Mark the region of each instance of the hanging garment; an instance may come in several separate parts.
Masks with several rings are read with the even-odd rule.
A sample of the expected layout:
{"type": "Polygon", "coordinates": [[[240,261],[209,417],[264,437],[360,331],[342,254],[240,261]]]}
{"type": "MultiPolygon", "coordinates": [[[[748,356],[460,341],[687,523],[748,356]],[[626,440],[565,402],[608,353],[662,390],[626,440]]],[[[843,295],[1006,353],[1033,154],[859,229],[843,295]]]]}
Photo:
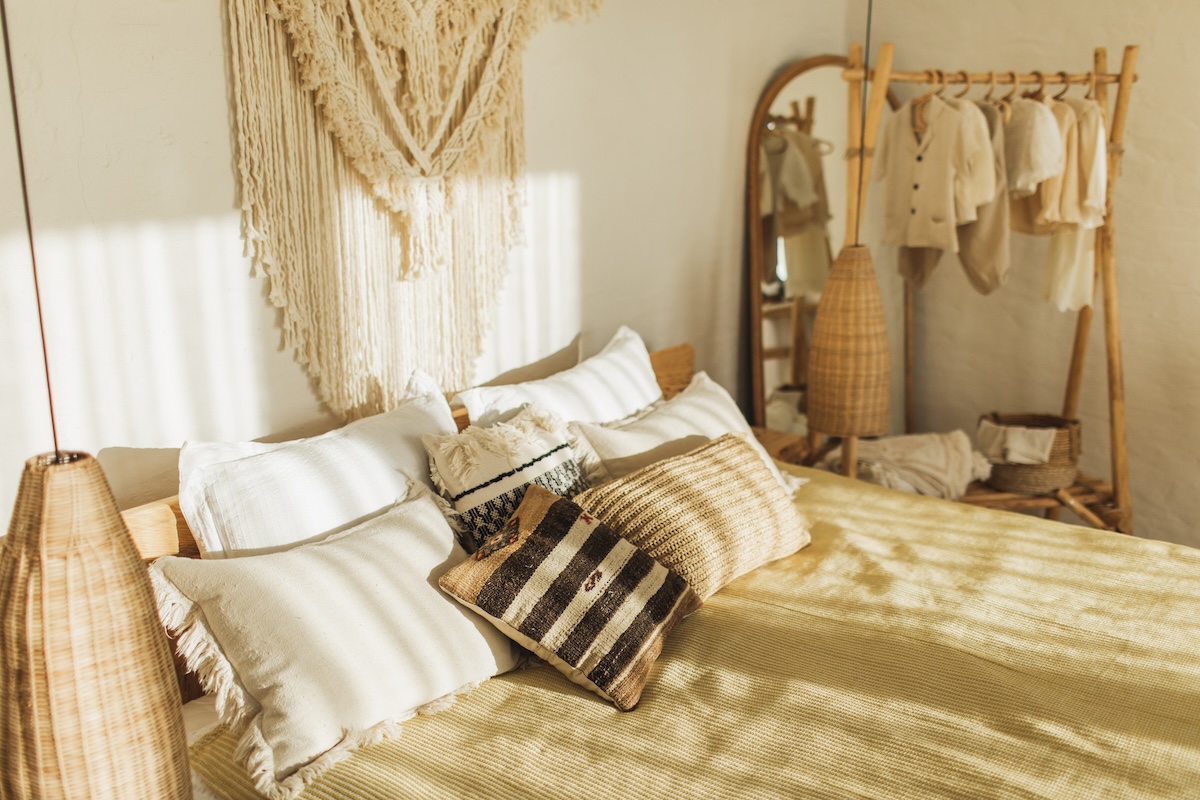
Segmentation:
{"type": "Polygon", "coordinates": [[[969,282],[980,293],[986,295],[1006,284],[1011,262],[1009,228],[1010,207],[1008,199],[1005,134],[1002,112],[992,103],[982,103],[979,108],[989,127],[994,162],[995,190],[989,201],[977,207],[977,221],[958,227],[959,257],[969,282]]]}
{"type": "Polygon", "coordinates": [[[1050,235],[1063,224],[1077,224],[1082,218],[1079,203],[1078,162],[1078,134],[1077,117],[1073,108],[1067,103],[1047,98],[1043,101],[1054,117],[1064,154],[1061,170],[1042,181],[1032,194],[1011,201],[1011,226],[1014,231],[1036,235],[1050,235]]]}
{"type": "MultiPolygon", "coordinates": [[[[978,217],[978,206],[993,203],[996,197],[997,177],[994,166],[996,158],[987,119],[975,104],[957,99],[947,99],[947,105],[960,113],[960,135],[967,149],[973,154],[967,171],[957,172],[954,179],[954,190],[956,221],[958,226],[975,221],[978,217]]],[[[901,245],[898,252],[899,273],[918,290],[923,288],[941,258],[942,248],[910,247],[901,245]]],[[[969,280],[978,287],[977,280],[963,261],[969,280]]],[[[983,284],[989,284],[990,278],[979,277],[983,284]]],[[[956,232],[960,248],[962,237],[956,232]]],[[[1007,229],[1004,237],[1007,243],[1007,229]]]]}
{"type": "MultiPolygon", "coordinates": [[[[986,480],[991,475],[991,466],[983,456],[972,449],[970,439],[964,431],[957,430],[947,434],[916,434],[860,441],[858,447],[858,477],[869,482],[909,492],[948,499],[956,499],[964,495],[972,480],[986,480]]],[[[832,471],[842,472],[840,447],[825,457],[821,466],[832,471]]]]}
{"type": "Polygon", "coordinates": [[[1020,198],[1032,194],[1040,183],[1053,176],[1061,174],[1064,168],[1065,148],[1054,113],[1044,104],[1027,98],[1018,97],[1011,100],[1011,114],[1005,128],[1005,155],[1009,194],[1011,198],[1020,198]]]}
{"type": "Polygon", "coordinates": [[[976,154],[968,172],[955,175],[956,219],[958,226],[977,219],[977,207],[991,202],[995,198],[996,186],[994,171],[988,167],[993,160],[992,144],[988,121],[974,102],[956,98],[947,98],[946,103],[962,114],[962,135],[969,149],[976,154]]]}
{"type": "Polygon", "coordinates": [[[1050,238],[1043,289],[1044,297],[1062,311],[1074,311],[1091,304],[1095,289],[1095,229],[1103,225],[1106,206],[1107,174],[1107,140],[1102,111],[1097,103],[1091,100],[1068,98],[1066,102],[1076,111],[1079,144],[1078,171],[1080,224],[1057,231],[1050,238]]]}
{"type": "Polygon", "coordinates": [[[913,101],[909,101],[890,118],[877,147],[874,179],[887,182],[883,197],[885,214],[883,240],[885,244],[936,248],[957,252],[956,175],[971,175],[974,166],[985,163],[990,170],[990,155],[980,152],[978,146],[963,137],[963,114],[935,95],[928,100],[924,108],[927,131],[919,138],[911,126],[913,101]]]}
{"type": "Polygon", "coordinates": [[[805,132],[785,127],[781,133],[802,157],[811,176],[816,202],[807,208],[786,208],[780,213],[778,234],[783,240],[785,258],[787,297],[805,296],[812,304],[817,302],[830,268],[832,257],[828,236],[828,223],[831,218],[824,176],[821,143],[805,132]]]}

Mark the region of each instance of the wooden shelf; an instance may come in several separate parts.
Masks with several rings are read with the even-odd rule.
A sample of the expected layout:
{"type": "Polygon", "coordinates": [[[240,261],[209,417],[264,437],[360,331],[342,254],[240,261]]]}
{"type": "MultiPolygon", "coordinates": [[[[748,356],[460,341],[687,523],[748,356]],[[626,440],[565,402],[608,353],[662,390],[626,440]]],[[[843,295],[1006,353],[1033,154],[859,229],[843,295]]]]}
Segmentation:
{"type": "Polygon", "coordinates": [[[1080,474],[1073,485],[1054,494],[1032,495],[1000,491],[978,482],[972,484],[959,502],[1000,510],[1019,511],[1069,509],[1086,522],[1096,528],[1130,533],[1131,529],[1129,514],[1115,505],[1113,488],[1110,483],[1080,474]]]}

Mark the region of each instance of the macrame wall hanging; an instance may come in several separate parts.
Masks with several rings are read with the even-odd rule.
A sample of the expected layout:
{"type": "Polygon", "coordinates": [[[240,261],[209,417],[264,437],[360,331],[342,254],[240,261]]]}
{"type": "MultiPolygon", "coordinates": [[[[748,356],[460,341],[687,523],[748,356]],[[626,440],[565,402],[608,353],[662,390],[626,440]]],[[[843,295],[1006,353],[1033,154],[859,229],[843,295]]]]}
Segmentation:
{"type": "Polygon", "coordinates": [[[410,370],[420,366],[452,389],[468,385],[490,321],[490,310],[505,275],[509,248],[520,241],[524,156],[522,53],[531,35],[546,21],[578,17],[597,10],[602,0],[228,0],[243,232],[256,272],[267,279],[270,301],[282,311],[283,337],[313,380],[321,399],[338,415],[356,417],[390,408],[402,397],[410,370]]]}

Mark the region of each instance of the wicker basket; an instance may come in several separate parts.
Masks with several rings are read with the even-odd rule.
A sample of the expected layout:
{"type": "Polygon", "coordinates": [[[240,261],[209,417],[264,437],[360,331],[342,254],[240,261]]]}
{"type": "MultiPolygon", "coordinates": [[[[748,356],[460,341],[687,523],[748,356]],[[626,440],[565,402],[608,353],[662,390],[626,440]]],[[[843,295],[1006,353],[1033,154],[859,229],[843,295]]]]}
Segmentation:
{"type": "Polygon", "coordinates": [[[1081,451],[1081,426],[1078,420],[1053,415],[1037,414],[1003,414],[994,412],[983,417],[997,425],[1007,425],[1034,428],[1052,428],[1057,430],[1048,463],[1035,465],[1007,464],[994,464],[988,484],[999,490],[1023,494],[1048,494],[1073,484],[1078,473],[1078,462],[1081,451]]]}

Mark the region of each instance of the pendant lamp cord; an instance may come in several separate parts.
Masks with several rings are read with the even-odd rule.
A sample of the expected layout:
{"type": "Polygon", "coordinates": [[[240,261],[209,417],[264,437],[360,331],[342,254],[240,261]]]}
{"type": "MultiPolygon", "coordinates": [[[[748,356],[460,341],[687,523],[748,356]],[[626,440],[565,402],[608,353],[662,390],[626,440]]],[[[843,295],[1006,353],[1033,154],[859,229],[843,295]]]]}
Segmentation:
{"type": "Polygon", "coordinates": [[[43,313],[34,245],[34,240],[18,111],[5,0],[0,0],[0,28],[2,28],[9,90],[22,194],[27,235],[29,246],[45,373],[47,396],[56,463],[61,463],[63,459],[59,448],[50,379],[50,374],[43,313]]]}
{"type": "Polygon", "coordinates": [[[869,64],[873,10],[873,0],[868,0],[867,7],[866,35],[865,40],[863,73],[864,86],[861,95],[860,130],[860,139],[858,173],[858,179],[856,195],[855,232],[855,246],[861,245],[860,234],[862,211],[862,187],[865,157],[865,136],[867,97],[866,84],[869,74],[869,64]]]}

